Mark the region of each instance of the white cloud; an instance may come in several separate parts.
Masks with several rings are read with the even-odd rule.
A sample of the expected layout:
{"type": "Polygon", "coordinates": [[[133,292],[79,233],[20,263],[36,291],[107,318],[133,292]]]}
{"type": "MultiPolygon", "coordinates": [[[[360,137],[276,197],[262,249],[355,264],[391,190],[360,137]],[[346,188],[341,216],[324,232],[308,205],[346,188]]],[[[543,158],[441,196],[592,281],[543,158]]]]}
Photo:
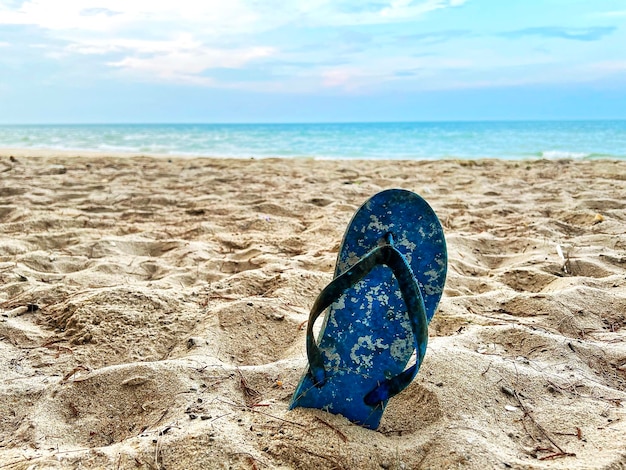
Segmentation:
{"type": "Polygon", "coordinates": [[[201,49],[202,43],[196,40],[189,33],[184,33],[177,38],[170,40],[155,40],[133,39],[116,38],[110,39],[87,39],[70,45],[67,49],[71,51],[83,54],[105,54],[115,52],[128,52],[133,51],[140,54],[172,53],[178,51],[191,51],[201,49]]]}
{"type": "MultiPolygon", "coordinates": [[[[223,46],[222,37],[251,33],[272,26],[271,16],[263,18],[243,0],[206,0],[201,2],[193,0],[59,0],[52,2],[48,0],[28,0],[15,10],[0,6],[0,24],[33,25],[48,31],[48,37],[56,39],[66,46],[50,44],[45,52],[46,57],[60,58],[69,54],[94,55],[118,55],[117,60],[107,56],[105,64],[145,78],[169,80],[193,81],[192,77],[212,68],[242,67],[250,61],[269,56],[275,49],[261,44],[248,47],[235,45],[223,46]]],[[[197,83],[209,83],[203,77],[197,83]]]]}
{"type": "MultiPolygon", "coordinates": [[[[297,28],[386,24],[414,20],[432,11],[462,5],[467,0],[382,0],[377,4],[363,4],[361,0],[264,0],[26,0],[16,7],[0,1],[0,24],[25,25],[34,26],[47,31],[46,39],[51,39],[45,56],[59,58],[73,54],[90,55],[113,69],[144,78],[212,85],[216,83],[205,77],[211,68],[241,68],[254,61],[271,57],[286,58],[280,48],[259,40],[258,34],[288,25],[297,28]]],[[[314,70],[328,86],[340,86],[344,77],[359,76],[358,65],[350,72],[314,70]]],[[[379,73],[367,71],[355,83],[370,83],[379,73]]]]}
{"type": "Polygon", "coordinates": [[[603,72],[613,73],[626,71],[626,60],[614,60],[608,61],[598,62],[592,65],[593,69],[603,72]]]}
{"type": "Polygon", "coordinates": [[[410,0],[393,0],[388,7],[386,7],[380,11],[380,17],[395,20],[402,20],[421,16],[431,11],[449,7],[454,7],[463,5],[466,0],[432,0],[420,3],[416,3],[410,0]]]}
{"type": "Polygon", "coordinates": [[[465,71],[474,69],[478,66],[474,60],[467,58],[421,57],[384,57],[378,59],[363,61],[357,64],[326,68],[319,72],[321,86],[325,88],[335,88],[350,92],[361,92],[370,90],[385,83],[390,84],[396,82],[409,80],[422,87],[431,87],[431,83],[437,84],[441,79],[441,75],[454,76],[450,71],[465,71]]]}
{"type": "Polygon", "coordinates": [[[214,84],[213,80],[208,80],[200,75],[207,70],[215,68],[238,68],[253,60],[266,57],[272,54],[273,49],[265,47],[255,47],[235,49],[220,49],[204,47],[189,49],[183,47],[158,51],[161,52],[150,57],[126,57],[121,60],[109,63],[109,65],[145,76],[165,80],[201,84],[214,84]]]}
{"type": "Polygon", "coordinates": [[[610,11],[599,13],[595,16],[604,17],[615,18],[626,17],[626,10],[618,10],[614,11],[610,11]]]}
{"type": "Polygon", "coordinates": [[[124,28],[140,28],[152,24],[160,24],[166,33],[178,26],[184,28],[191,25],[205,25],[208,31],[226,31],[236,22],[235,29],[252,25],[256,20],[254,13],[240,0],[230,0],[226,2],[219,0],[207,0],[200,2],[193,0],[131,0],[59,0],[52,2],[48,0],[30,0],[23,3],[19,9],[0,8],[0,24],[15,24],[34,25],[45,29],[72,32],[72,30],[95,32],[115,31],[124,28]]]}
{"type": "Polygon", "coordinates": [[[375,9],[363,10],[358,0],[293,0],[286,2],[275,0],[260,2],[253,0],[131,0],[27,0],[18,9],[0,6],[0,24],[16,24],[33,25],[52,30],[113,31],[123,28],[141,27],[150,24],[159,24],[166,32],[175,27],[186,28],[191,27],[194,32],[207,34],[232,34],[251,33],[268,30],[284,24],[296,21],[319,26],[343,24],[379,24],[415,18],[434,10],[463,5],[467,0],[388,0],[385,6],[375,9]]]}
{"type": "Polygon", "coordinates": [[[409,21],[417,19],[432,11],[463,5],[468,0],[388,0],[378,8],[362,8],[362,1],[350,0],[346,1],[328,0],[322,0],[310,2],[300,0],[299,14],[304,17],[307,24],[317,26],[351,26],[385,24],[409,21]],[[304,8],[309,3],[314,3],[315,8],[304,8]]]}
{"type": "Polygon", "coordinates": [[[124,58],[107,62],[107,65],[141,77],[148,77],[152,80],[159,80],[209,85],[215,85],[214,81],[201,76],[203,72],[215,68],[240,68],[252,61],[269,57],[276,53],[274,48],[261,46],[221,48],[208,46],[197,40],[189,33],[185,33],[171,40],[114,39],[110,40],[96,39],[88,40],[70,45],[67,49],[77,53],[91,55],[120,53],[124,58]]]}

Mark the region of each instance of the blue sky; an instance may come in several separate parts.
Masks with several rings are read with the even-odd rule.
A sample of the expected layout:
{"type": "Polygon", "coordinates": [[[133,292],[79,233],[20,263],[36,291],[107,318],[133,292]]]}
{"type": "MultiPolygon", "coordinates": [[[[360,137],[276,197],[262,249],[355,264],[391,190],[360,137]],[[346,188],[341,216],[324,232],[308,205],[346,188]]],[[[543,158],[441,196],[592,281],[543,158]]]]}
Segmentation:
{"type": "Polygon", "coordinates": [[[626,118],[626,0],[295,0],[0,0],[0,123],[163,122],[282,122],[436,120],[626,118]]]}

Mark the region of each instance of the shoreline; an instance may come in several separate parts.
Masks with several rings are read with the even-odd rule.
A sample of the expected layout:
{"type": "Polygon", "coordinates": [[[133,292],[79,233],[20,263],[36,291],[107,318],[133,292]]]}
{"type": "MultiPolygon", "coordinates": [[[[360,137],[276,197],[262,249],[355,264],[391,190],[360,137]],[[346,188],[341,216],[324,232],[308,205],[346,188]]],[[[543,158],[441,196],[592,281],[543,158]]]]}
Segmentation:
{"type": "Polygon", "coordinates": [[[563,469],[608,468],[626,464],[626,412],[626,160],[324,160],[288,158],[248,159],[49,154],[28,157],[0,150],[0,400],[0,461],[11,469],[32,466],[63,468],[237,468],[301,469],[433,467],[563,469]],[[304,323],[317,293],[330,281],[342,233],[355,210],[372,194],[391,187],[410,189],[424,196],[443,223],[449,254],[448,280],[440,306],[430,325],[428,351],[412,386],[390,401],[379,431],[364,430],[339,416],[316,410],[286,408],[306,364],[304,323]]]}
{"type": "Polygon", "coordinates": [[[326,157],[301,155],[297,156],[241,156],[170,153],[129,152],[74,149],[57,149],[44,147],[38,148],[0,147],[0,158],[11,156],[25,158],[31,157],[40,158],[73,158],[77,157],[92,158],[143,158],[166,159],[203,159],[246,160],[270,160],[274,159],[285,160],[343,161],[349,162],[370,161],[418,162],[479,161],[525,162],[550,161],[557,162],[561,161],[590,162],[599,161],[624,162],[626,159],[614,156],[583,156],[579,157],[565,156],[546,157],[542,156],[508,157],[461,157],[447,156],[442,158],[436,157],[396,158],[374,157],[326,157]]]}

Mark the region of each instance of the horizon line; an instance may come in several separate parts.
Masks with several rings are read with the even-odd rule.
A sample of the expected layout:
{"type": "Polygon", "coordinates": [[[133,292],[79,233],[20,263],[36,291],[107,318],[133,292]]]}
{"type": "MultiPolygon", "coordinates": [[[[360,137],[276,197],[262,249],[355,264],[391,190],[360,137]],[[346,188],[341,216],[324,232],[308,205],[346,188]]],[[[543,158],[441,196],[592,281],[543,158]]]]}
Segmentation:
{"type": "Polygon", "coordinates": [[[127,125],[152,125],[156,126],[161,125],[317,125],[340,124],[348,125],[353,124],[407,124],[418,123],[422,124],[441,123],[499,123],[503,122],[512,123],[537,122],[594,122],[617,121],[626,121],[625,117],[619,118],[558,118],[494,119],[449,119],[419,120],[343,121],[251,121],[247,122],[239,121],[175,121],[169,122],[143,121],[81,122],[34,122],[8,123],[0,122],[0,126],[6,127],[15,126],[107,126],[118,125],[122,126],[127,125]]]}

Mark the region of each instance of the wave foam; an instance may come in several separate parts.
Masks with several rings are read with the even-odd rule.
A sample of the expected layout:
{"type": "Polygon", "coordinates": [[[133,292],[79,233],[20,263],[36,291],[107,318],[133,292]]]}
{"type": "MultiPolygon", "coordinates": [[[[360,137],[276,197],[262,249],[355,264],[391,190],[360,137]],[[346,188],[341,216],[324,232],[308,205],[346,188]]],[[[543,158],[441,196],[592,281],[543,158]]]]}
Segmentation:
{"type": "Polygon", "coordinates": [[[550,150],[541,152],[541,157],[548,159],[580,159],[587,158],[593,155],[588,153],[582,152],[575,152],[555,150],[550,150]]]}

